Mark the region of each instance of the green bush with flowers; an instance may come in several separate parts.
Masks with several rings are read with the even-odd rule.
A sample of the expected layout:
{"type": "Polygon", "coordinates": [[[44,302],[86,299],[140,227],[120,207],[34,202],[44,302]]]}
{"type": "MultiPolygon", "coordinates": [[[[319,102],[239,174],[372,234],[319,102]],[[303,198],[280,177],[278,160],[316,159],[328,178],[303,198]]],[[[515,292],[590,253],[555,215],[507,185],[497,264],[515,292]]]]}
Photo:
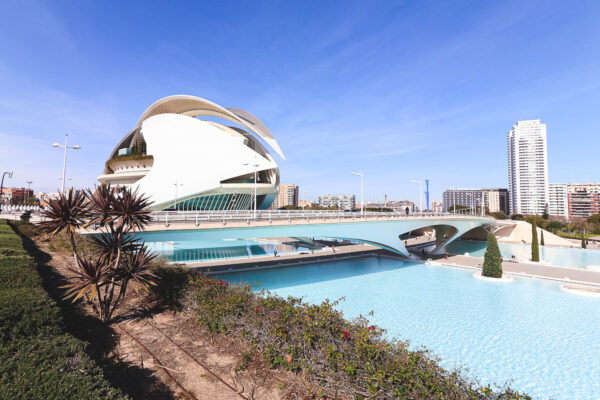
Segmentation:
{"type": "Polygon", "coordinates": [[[408,399],[531,399],[507,387],[502,388],[480,387],[460,371],[447,371],[439,366],[439,360],[426,350],[410,350],[407,342],[386,340],[383,336],[384,331],[373,325],[363,316],[348,322],[336,308],[338,302],[326,301],[318,305],[307,304],[300,299],[291,297],[285,299],[265,292],[254,293],[251,286],[229,285],[225,280],[216,280],[206,276],[192,276],[190,280],[190,289],[187,294],[186,303],[198,316],[198,321],[212,332],[230,334],[240,338],[260,354],[268,365],[300,373],[320,389],[311,395],[328,398],[385,399],[399,398],[408,399]]]}

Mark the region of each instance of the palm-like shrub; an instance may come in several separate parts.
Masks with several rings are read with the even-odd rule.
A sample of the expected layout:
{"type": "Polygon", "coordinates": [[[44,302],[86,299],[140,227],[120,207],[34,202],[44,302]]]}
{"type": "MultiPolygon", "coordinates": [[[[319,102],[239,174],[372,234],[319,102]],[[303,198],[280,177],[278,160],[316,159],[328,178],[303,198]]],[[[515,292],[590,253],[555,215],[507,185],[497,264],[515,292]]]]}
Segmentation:
{"type": "Polygon", "coordinates": [[[486,277],[501,278],[502,276],[502,259],[498,244],[495,235],[491,233],[488,233],[487,242],[487,248],[484,256],[484,260],[482,270],[482,275],[486,277]]]}
{"type": "Polygon", "coordinates": [[[48,236],[56,235],[65,232],[71,243],[76,260],[77,258],[77,247],[75,239],[75,234],[76,230],[85,225],[91,214],[87,204],[87,199],[84,191],[75,191],[71,188],[66,195],[60,193],[57,199],[50,200],[46,210],[42,214],[46,219],[39,224],[39,229],[46,232],[48,236]]]}
{"type": "Polygon", "coordinates": [[[148,198],[128,188],[124,189],[101,185],[94,191],[81,192],[75,193],[71,189],[67,196],[60,195],[56,200],[51,201],[48,209],[43,214],[49,220],[41,224],[41,228],[49,235],[55,235],[65,231],[69,236],[73,249],[76,265],[68,268],[73,274],[72,281],[63,287],[67,289],[65,297],[75,301],[83,297],[92,302],[101,319],[106,322],[111,319],[120,302],[125,296],[129,283],[136,291],[147,290],[154,282],[155,277],[149,270],[149,264],[155,257],[134,237],[133,232],[137,230],[143,230],[150,220],[150,212],[147,208],[151,204],[148,198]],[[92,226],[99,231],[91,237],[95,252],[92,256],[79,254],[75,239],[76,229],[92,226]]]}

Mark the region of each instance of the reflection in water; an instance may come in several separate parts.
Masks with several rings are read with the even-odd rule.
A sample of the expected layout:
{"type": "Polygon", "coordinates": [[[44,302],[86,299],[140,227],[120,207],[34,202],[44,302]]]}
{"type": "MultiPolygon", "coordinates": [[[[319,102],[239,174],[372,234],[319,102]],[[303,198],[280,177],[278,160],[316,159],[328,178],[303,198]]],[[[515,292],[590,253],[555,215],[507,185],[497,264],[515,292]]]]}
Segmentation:
{"type": "Polygon", "coordinates": [[[192,248],[191,249],[178,247],[176,243],[155,242],[151,243],[147,242],[153,249],[159,255],[163,257],[169,262],[180,262],[185,263],[212,260],[245,258],[250,257],[257,257],[273,255],[275,250],[280,255],[310,251],[307,247],[278,243],[251,244],[234,246],[214,247],[192,248]]]}

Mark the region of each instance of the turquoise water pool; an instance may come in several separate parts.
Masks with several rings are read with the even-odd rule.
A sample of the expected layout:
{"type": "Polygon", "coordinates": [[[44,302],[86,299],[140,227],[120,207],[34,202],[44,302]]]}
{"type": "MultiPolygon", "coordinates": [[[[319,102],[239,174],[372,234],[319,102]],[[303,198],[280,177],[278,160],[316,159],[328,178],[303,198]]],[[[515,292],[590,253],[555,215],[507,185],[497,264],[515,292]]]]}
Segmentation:
{"type": "Polygon", "coordinates": [[[280,255],[307,252],[311,250],[307,247],[288,244],[256,240],[231,240],[210,244],[204,243],[199,245],[200,247],[189,247],[189,244],[181,241],[156,242],[146,241],[146,245],[154,252],[163,257],[169,262],[186,263],[202,261],[256,257],[273,256],[275,251],[280,255]]]}
{"type": "Polygon", "coordinates": [[[261,271],[224,274],[220,277],[231,282],[260,282],[263,287],[279,295],[304,297],[309,303],[318,303],[326,299],[346,298],[339,306],[348,319],[374,311],[371,321],[388,330],[388,336],[409,340],[414,348],[425,346],[441,357],[443,366],[450,368],[462,366],[468,368],[468,375],[479,378],[481,382],[502,384],[508,381],[511,386],[541,399],[598,399],[600,391],[600,299],[577,296],[559,291],[559,283],[518,277],[510,284],[489,283],[472,278],[472,271],[382,258],[366,258],[261,271]]]}
{"type": "MultiPolygon", "coordinates": [[[[540,259],[552,265],[557,266],[576,268],[584,268],[590,265],[600,265],[600,250],[589,250],[571,248],[544,246],[540,246],[540,259]]],[[[452,254],[462,255],[467,252],[474,257],[483,257],[486,250],[486,242],[474,241],[456,240],[448,245],[448,252],[452,254]]],[[[531,246],[527,244],[521,244],[499,243],[499,247],[503,258],[508,259],[513,255],[520,260],[531,260],[531,246]]]]}

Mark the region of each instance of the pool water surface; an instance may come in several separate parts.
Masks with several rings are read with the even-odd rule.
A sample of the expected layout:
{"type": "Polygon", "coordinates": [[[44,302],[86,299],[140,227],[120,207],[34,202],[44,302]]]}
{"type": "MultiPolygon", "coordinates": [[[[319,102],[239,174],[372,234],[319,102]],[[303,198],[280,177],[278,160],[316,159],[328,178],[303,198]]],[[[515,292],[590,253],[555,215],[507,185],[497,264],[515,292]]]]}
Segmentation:
{"type": "Polygon", "coordinates": [[[445,368],[465,367],[469,376],[478,378],[482,384],[509,382],[512,387],[540,399],[598,399],[600,391],[600,299],[577,296],[562,292],[556,282],[519,277],[511,284],[491,283],[473,279],[473,271],[376,257],[357,259],[251,272],[223,274],[219,277],[231,282],[260,282],[261,286],[283,297],[292,296],[303,297],[308,303],[319,303],[326,299],[346,298],[338,306],[348,319],[374,312],[371,321],[387,330],[388,337],[409,340],[413,348],[424,346],[441,358],[445,368]]]}

